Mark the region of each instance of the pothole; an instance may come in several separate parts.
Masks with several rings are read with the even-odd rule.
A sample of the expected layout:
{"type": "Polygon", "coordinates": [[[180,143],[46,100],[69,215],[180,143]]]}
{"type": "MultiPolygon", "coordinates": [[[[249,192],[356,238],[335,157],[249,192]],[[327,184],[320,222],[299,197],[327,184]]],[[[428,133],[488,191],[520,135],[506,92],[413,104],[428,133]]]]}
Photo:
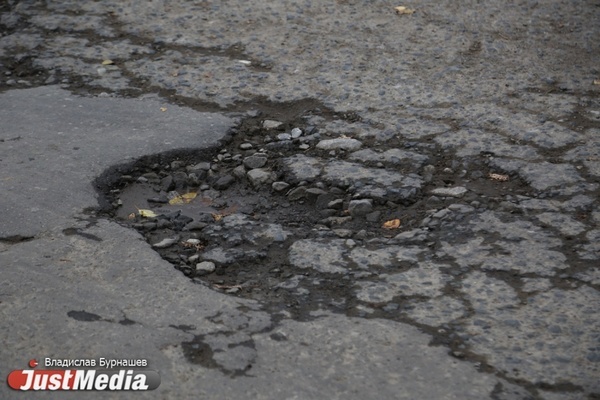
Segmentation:
{"type": "MultiPolygon", "coordinates": [[[[381,278],[405,272],[421,263],[432,263],[425,250],[436,242],[434,224],[427,220],[430,209],[453,205],[454,209],[428,218],[468,218],[457,202],[467,205],[482,195],[466,192],[451,154],[427,142],[404,142],[397,138],[378,145],[338,133],[332,135],[317,126],[324,121],[355,123],[359,120],[354,113],[337,114],[318,108],[292,115],[249,113],[230,134],[221,148],[181,151],[145,157],[132,164],[111,169],[98,182],[104,184],[105,206],[118,221],[139,231],[162,257],[196,283],[230,294],[258,300],[273,312],[283,311],[298,319],[309,318],[311,312],[318,309],[328,309],[353,315],[367,316],[362,306],[383,311],[385,317],[398,316],[393,312],[402,302],[417,300],[424,294],[417,290],[399,298],[394,292],[370,296],[369,291],[377,292],[381,278]],[[431,196],[431,187],[437,188],[438,196],[431,196]]],[[[480,184],[481,189],[489,196],[494,194],[489,184],[480,184]]],[[[439,291],[447,283],[440,274],[439,291]]],[[[470,183],[477,188],[477,179],[470,183]]]]}
{"type": "MultiPolygon", "coordinates": [[[[341,131],[327,131],[326,126],[363,123],[352,114],[335,114],[319,106],[294,113],[248,112],[218,148],[181,150],[148,156],[132,163],[112,168],[96,181],[103,194],[104,209],[120,223],[137,230],[160,255],[193,282],[227,294],[259,301],[263,309],[280,318],[287,317],[302,321],[315,318],[315,311],[325,310],[355,317],[384,318],[411,324],[432,335],[432,345],[448,345],[451,355],[479,363],[481,371],[495,371],[482,356],[471,351],[463,323],[473,317],[473,308],[461,282],[472,278],[479,266],[467,262],[470,257],[479,261],[494,251],[500,255],[505,249],[494,244],[494,232],[474,232],[469,222],[486,217],[491,210],[502,210],[508,197],[531,196],[531,190],[518,176],[489,168],[488,155],[458,158],[454,153],[435,144],[426,137],[418,141],[406,141],[397,136],[381,142],[341,131]],[[460,257],[450,256],[455,245],[460,257]],[[491,179],[490,172],[501,175],[500,179],[491,179]]],[[[486,273],[503,281],[502,271],[490,271],[486,273]]]]}

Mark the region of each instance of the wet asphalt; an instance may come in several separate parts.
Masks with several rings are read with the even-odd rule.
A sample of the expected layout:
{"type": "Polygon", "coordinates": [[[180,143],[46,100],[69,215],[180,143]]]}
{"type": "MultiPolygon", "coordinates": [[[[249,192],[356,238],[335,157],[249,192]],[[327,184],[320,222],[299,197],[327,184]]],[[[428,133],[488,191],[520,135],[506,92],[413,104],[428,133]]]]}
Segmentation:
{"type": "MultiPolygon", "coordinates": [[[[0,262],[4,269],[0,283],[0,376],[25,367],[30,359],[143,359],[162,376],[158,390],[135,395],[141,398],[274,398],[591,399],[600,396],[600,345],[599,189],[600,163],[600,4],[593,1],[578,3],[521,1],[516,3],[425,1],[404,4],[415,13],[397,12],[398,3],[341,1],[323,2],[136,2],[5,2],[0,8],[0,262]],[[190,280],[154,245],[167,236],[147,236],[105,210],[122,194],[101,183],[148,172],[134,169],[142,161],[160,173],[181,168],[189,181],[197,163],[206,163],[203,195],[224,202],[228,191],[218,180],[231,173],[235,190],[254,190],[261,201],[215,221],[207,220],[196,236],[214,245],[176,265],[194,269],[197,261],[211,262],[219,268],[247,263],[239,281],[190,280]],[[252,263],[278,265],[277,282],[266,275],[265,282],[307,307],[301,314],[252,287],[252,263]],[[304,219],[285,219],[309,204],[304,219]],[[402,223],[391,231],[381,225],[397,217],[402,223]],[[327,289],[331,282],[343,282],[344,293],[327,289]],[[242,257],[252,251],[266,253],[257,261],[242,257]]],[[[72,393],[35,393],[44,398],[82,398],[72,393]]],[[[23,398],[23,394],[0,385],[2,398],[23,398]]],[[[128,393],[90,393],[85,397],[126,398],[128,393]]]]}

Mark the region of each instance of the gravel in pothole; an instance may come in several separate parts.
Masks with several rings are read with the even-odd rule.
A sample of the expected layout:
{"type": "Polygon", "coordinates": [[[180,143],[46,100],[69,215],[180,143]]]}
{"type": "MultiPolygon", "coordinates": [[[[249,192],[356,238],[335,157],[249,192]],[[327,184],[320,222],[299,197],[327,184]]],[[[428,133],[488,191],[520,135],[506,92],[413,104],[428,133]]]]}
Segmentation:
{"type": "MultiPolygon", "coordinates": [[[[451,153],[427,141],[418,142],[399,139],[375,142],[366,137],[355,138],[316,127],[312,122],[333,126],[331,115],[314,115],[306,111],[299,117],[280,120],[250,111],[220,148],[194,154],[194,150],[145,158],[132,165],[121,168],[106,194],[117,220],[138,230],[160,255],[195,282],[227,293],[259,300],[274,310],[285,310],[295,317],[307,318],[313,310],[326,308],[366,317],[378,308],[393,315],[408,316],[416,321],[446,321],[464,314],[459,300],[449,305],[446,317],[428,316],[428,308],[439,303],[445,287],[454,279],[447,271],[452,265],[435,263],[434,258],[443,253],[445,242],[441,242],[441,252],[425,251],[437,241],[433,234],[439,230],[445,231],[444,239],[463,234],[457,226],[477,217],[481,192],[476,196],[462,184],[466,176],[451,153]],[[404,304],[400,313],[393,306],[399,302],[404,304]]],[[[486,173],[481,172],[468,180],[474,189],[493,197],[486,173]]],[[[497,183],[520,191],[522,184],[517,180],[497,183]]]]}

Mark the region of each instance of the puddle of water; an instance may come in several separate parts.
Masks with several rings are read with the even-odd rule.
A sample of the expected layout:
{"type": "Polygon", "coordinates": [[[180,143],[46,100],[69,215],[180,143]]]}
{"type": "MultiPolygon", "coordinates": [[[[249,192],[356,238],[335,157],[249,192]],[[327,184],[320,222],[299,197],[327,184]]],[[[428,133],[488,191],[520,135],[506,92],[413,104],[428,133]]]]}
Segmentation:
{"type": "Polygon", "coordinates": [[[207,213],[207,214],[220,212],[215,208],[210,206],[211,200],[203,197],[200,195],[186,204],[177,204],[173,205],[148,202],[148,199],[160,197],[158,192],[154,189],[156,185],[145,183],[134,183],[123,189],[119,195],[119,197],[122,202],[122,206],[118,208],[116,215],[121,219],[127,219],[131,213],[138,213],[138,209],[149,209],[153,211],[157,214],[166,214],[181,210],[181,215],[196,219],[199,214],[207,213]]]}

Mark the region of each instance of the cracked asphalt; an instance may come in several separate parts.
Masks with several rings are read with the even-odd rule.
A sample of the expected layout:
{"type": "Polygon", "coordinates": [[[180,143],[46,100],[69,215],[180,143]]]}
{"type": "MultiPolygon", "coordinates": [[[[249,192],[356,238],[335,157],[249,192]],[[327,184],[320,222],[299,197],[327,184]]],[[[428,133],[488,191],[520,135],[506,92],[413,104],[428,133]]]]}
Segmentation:
{"type": "MultiPolygon", "coordinates": [[[[398,5],[387,1],[170,1],[7,1],[0,5],[0,265],[4,268],[0,286],[0,375],[25,367],[30,358],[144,358],[161,375],[162,385],[140,398],[270,398],[594,399],[600,397],[600,210],[600,2],[566,2],[418,1],[398,5]],[[175,190],[198,193],[198,202],[181,206],[174,215],[165,198],[175,190]],[[399,227],[387,230],[382,224],[399,218],[399,227]],[[395,12],[399,5],[415,10],[411,15],[395,12]],[[146,219],[138,210],[152,210],[158,216],[146,219]]],[[[2,398],[23,398],[24,394],[0,385],[2,398]]],[[[86,397],[124,398],[127,393],[86,393],[86,397]]],[[[81,398],[71,393],[45,393],[46,398],[81,398]]]]}

